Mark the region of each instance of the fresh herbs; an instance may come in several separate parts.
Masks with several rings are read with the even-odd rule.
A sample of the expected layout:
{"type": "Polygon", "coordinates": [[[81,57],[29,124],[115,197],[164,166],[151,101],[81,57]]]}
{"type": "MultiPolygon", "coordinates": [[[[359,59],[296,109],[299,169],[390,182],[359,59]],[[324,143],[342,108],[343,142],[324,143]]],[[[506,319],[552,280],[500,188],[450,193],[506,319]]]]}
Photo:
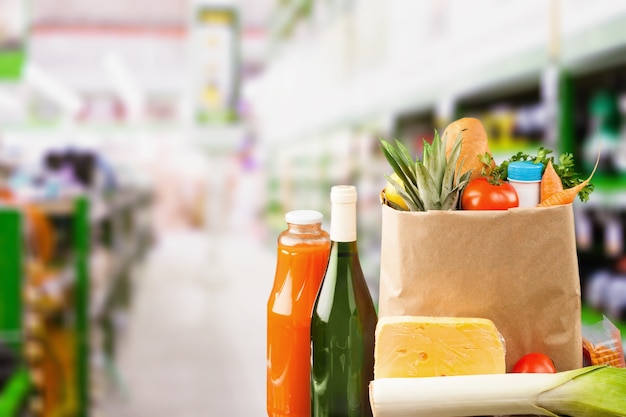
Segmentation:
{"type": "Polygon", "coordinates": [[[481,174],[482,177],[486,178],[489,183],[493,185],[499,185],[503,183],[506,179],[506,170],[504,171],[498,169],[491,154],[487,152],[482,155],[477,155],[482,165],[481,174]]]}
{"type": "MultiPolygon", "coordinates": [[[[545,147],[541,146],[538,150],[536,155],[530,155],[520,151],[491,170],[491,176],[498,179],[506,180],[508,173],[508,166],[510,162],[521,161],[530,161],[534,163],[542,163],[545,168],[550,160],[556,172],[561,179],[564,189],[571,188],[583,183],[584,179],[580,178],[580,174],[575,169],[574,159],[572,153],[562,153],[559,157],[557,162],[552,155],[553,151],[545,147]]],[[[579,198],[582,202],[586,202],[594,189],[594,184],[588,183],[578,194],[579,198]]],[[[482,160],[485,156],[478,156],[482,160]]]]}

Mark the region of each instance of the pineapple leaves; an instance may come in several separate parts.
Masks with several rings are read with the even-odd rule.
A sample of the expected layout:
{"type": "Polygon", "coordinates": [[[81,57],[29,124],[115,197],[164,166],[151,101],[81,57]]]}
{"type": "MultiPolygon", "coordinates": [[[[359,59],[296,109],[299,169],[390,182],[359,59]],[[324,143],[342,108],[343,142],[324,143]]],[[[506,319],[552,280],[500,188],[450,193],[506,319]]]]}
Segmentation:
{"type": "MultiPolygon", "coordinates": [[[[445,153],[439,151],[442,147],[442,143],[437,131],[435,132],[432,143],[429,143],[425,140],[423,140],[423,156],[422,160],[426,169],[435,183],[435,188],[440,189],[442,180],[441,171],[445,165],[445,153]],[[440,159],[443,155],[443,161],[440,159]]],[[[443,146],[446,146],[444,141],[443,146]]]]}
{"type": "MultiPolygon", "coordinates": [[[[455,165],[449,164],[445,166],[445,170],[443,174],[440,196],[441,200],[445,200],[447,195],[452,192],[455,184],[459,184],[458,172],[456,169],[455,165]]],[[[461,135],[460,132],[455,141],[450,154],[450,160],[458,160],[460,154],[461,148],[461,135]]],[[[443,146],[446,146],[447,137],[444,137],[443,142],[443,146]]],[[[462,168],[463,164],[462,162],[459,167],[462,168]]]]}
{"type": "Polygon", "coordinates": [[[394,186],[409,208],[416,211],[423,211],[423,205],[419,196],[419,190],[415,187],[416,181],[416,177],[414,169],[414,163],[407,148],[402,143],[397,140],[395,142],[396,148],[387,142],[381,140],[381,146],[386,159],[403,184],[414,186],[403,186],[392,180],[394,186]]]}
{"type": "Polygon", "coordinates": [[[413,165],[412,158],[408,155],[408,151],[403,144],[396,140],[396,145],[397,149],[387,142],[381,140],[382,149],[385,157],[390,164],[393,170],[399,177],[403,183],[411,182],[415,183],[415,175],[411,170],[411,166],[413,165]]]}
{"type": "MultiPolygon", "coordinates": [[[[381,148],[385,157],[390,164],[399,181],[387,175],[387,180],[395,189],[410,211],[445,210],[451,210],[456,208],[461,194],[471,175],[470,170],[460,175],[460,168],[464,165],[462,160],[457,169],[457,162],[460,156],[462,143],[460,133],[457,137],[447,158],[446,151],[447,137],[441,138],[436,130],[431,144],[424,141],[422,160],[412,157],[406,146],[396,139],[394,145],[381,139],[381,148]]],[[[386,202],[393,208],[403,210],[397,203],[390,201],[386,202]]]]}
{"type": "Polygon", "coordinates": [[[417,180],[417,185],[420,192],[424,197],[424,206],[425,210],[441,210],[441,204],[436,184],[429,171],[423,163],[417,160],[416,165],[418,171],[417,180]]]}

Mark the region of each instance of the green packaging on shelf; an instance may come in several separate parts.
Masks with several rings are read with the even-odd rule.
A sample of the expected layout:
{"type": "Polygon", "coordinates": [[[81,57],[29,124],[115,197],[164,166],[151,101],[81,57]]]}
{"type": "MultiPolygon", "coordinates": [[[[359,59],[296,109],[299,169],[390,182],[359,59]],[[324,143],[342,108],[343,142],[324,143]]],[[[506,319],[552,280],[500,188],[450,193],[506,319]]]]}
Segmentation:
{"type": "Polygon", "coordinates": [[[404,315],[478,317],[492,319],[506,341],[507,371],[524,354],[535,351],[543,352],[553,359],[559,371],[581,368],[582,364],[581,309],[580,286],[572,205],[543,208],[516,208],[508,210],[401,212],[383,204],[379,316],[404,315]]]}

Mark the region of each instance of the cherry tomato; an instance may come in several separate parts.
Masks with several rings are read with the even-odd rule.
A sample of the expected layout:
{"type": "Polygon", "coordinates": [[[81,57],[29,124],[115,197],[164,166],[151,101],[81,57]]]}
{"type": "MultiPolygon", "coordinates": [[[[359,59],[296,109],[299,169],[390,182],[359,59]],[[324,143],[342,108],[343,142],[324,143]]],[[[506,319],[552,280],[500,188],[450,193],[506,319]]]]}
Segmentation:
{"type": "Polygon", "coordinates": [[[519,206],[519,199],[515,188],[507,182],[492,183],[485,177],[479,177],[469,182],[466,187],[462,195],[461,204],[462,208],[466,210],[504,210],[519,206]]]}
{"type": "Polygon", "coordinates": [[[542,353],[534,352],[535,353],[530,353],[523,356],[516,362],[512,369],[512,373],[557,373],[554,363],[550,357],[542,353]]]}

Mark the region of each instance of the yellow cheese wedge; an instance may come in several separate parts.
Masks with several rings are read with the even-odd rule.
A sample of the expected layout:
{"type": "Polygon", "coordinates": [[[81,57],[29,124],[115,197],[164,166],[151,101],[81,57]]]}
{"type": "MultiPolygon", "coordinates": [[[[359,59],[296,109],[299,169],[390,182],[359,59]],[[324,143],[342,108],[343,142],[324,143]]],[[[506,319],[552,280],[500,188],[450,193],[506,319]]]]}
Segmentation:
{"type": "Polygon", "coordinates": [[[375,378],[420,377],[506,373],[504,340],[491,320],[480,318],[433,317],[414,316],[394,316],[379,318],[376,330],[375,359],[375,378]]]}

